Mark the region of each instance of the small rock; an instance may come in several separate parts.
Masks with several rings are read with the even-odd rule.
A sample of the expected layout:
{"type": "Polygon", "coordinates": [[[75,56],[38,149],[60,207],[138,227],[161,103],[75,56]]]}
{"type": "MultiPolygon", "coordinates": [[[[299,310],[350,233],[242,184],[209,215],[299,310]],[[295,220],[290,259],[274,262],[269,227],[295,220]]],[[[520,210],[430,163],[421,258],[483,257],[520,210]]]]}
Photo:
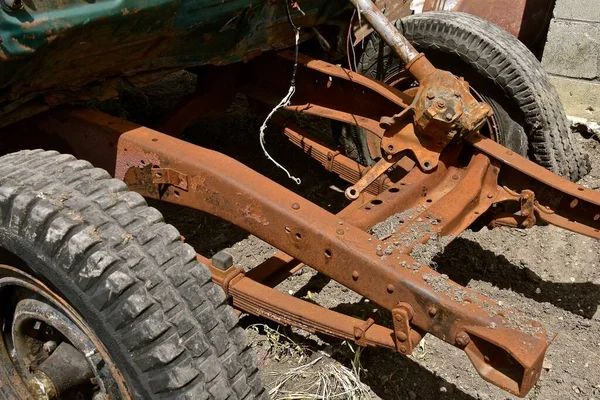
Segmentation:
{"type": "Polygon", "coordinates": [[[445,386],[441,386],[439,390],[441,393],[447,393],[447,388],[445,386]]]}
{"type": "Polygon", "coordinates": [[[592,322],[589,320],[586,319],[582,320],[579,324],[580,326],[585,327],[590,327],[592,326],[592,322]]]}
{"type": "Polygon", "coordinates": [[[541,294],[541,292],[542,292],[540,288],[536,288],[535,293],[537,294],[541,294]]]}
{"type": "Polygon", "coordinates": [[[573,385],[572,388],[574,392],[578,394],[582,392],[581,391],[578,386],[573,385]]]}

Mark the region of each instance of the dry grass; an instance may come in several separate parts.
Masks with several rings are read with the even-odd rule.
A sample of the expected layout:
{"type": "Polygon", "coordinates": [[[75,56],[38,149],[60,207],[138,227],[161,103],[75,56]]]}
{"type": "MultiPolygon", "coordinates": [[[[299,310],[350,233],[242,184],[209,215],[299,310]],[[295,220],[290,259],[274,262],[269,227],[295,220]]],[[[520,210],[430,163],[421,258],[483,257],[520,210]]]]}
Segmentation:
{"type": "Polygon", "coordinates": [[[362,383],[354,371],[347,368],[323,356],[319,356],[310,362],[300,366],[290,369],[283,373],[279,373],[277,378],[268,392],[271,398],[277,400],[294,400],[317,399],[326,400],[335,399],[361,400],[370,398],[368,387],[362,383]],[[286,390],[287,383],[293,383],[294,390],[286,390]]]}
{"type": "Polygon", "coordinates": [[[348,341],[342,344],[348,347],[353,355],[351,360],[352,368],[345,367],[322,352],[315,353],[311,349],[300,344],[281,332],[264,324],[253,324],[246,329],[258,333],[263,340],[262,345],[268,348],[269,357],[279,361],[284,360],[299,366],[265,373],[270,398],[274,400],[303,400],[307,399],[322,400],[336,399],[351,400],[365,400],[371,398],[368,386],[361,382],[361,376],[366,372],[362,366],[360,359],[362,348],[354,345],[348,341]]]}

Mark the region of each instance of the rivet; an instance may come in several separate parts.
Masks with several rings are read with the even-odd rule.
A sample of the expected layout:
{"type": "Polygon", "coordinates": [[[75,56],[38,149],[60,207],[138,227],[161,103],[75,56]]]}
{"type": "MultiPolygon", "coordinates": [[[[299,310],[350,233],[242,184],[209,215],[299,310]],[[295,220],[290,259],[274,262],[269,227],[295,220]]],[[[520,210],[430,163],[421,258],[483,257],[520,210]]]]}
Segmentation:
{"type": "Polygon", "coordinates": [[[293,209],[296,210],[300,209],[300,205],[297,203],[293,203],[292,206],[293,209]]]}
{"type": "Polygon", "coordinates": [[[395,317],[396,320],[400,322],[404,319],[402,315],[400,314],[396,314],[395,317]]]}
{"type": "Polygon", "coordinates": [[[491,199],[495,196],[491,193],[489,193],[488,195],[487,193],[487,198],[490,199],[491,199]]]}
{"type": "Polygon", "coordinates": [[[359,279],[360,275],[358,271],[353,271],[352,276],[353,280],[355,280],[355,281],[359,279]]]}
{"type": "Polygon", "coordinates": [[[397,339],[403,342],[407,340],[408,338],[406,334],[407,333],[401,332],[397,332],[396,335],[397,339]]]}
{"type": "Polygon", "coordinates": [[[339,227],[336,231],[337,234],[340,235],[344,235],[344,230],[340,228],[339,227]]]}
{"type": "Polygon", "coordinates": [[[570,206],[572,208],[578,207],[577,206],[579,202],[579,200],[577,199],[575,199],[571,201],[570,206]]]}
{"type": "Polygon", "coordinates": [[[387,290],[389,294],[390,292],[390,294],[394,292],[395,289],[393,285],[392,284],[388,284],[390,285],[387,285],[387,290]]]}
{"type": "Polygon", "coordinates": [[[513,155],[513,152],[509,150],[505,153],[508,155],[513,155]]]}
{"type": "Polygon", "coordinates": [[[433,307],[429,307],[428,310],[429,315],[432,317],[435,317],[433,316],[437,315],[437,311],[438,312],[437,308],[433,307]]]}
{"type": "Polygon", "coordinates": [[[399,346],[398,349],[401,353],[406,353],[407,350],[405,346],[399,346]]]}

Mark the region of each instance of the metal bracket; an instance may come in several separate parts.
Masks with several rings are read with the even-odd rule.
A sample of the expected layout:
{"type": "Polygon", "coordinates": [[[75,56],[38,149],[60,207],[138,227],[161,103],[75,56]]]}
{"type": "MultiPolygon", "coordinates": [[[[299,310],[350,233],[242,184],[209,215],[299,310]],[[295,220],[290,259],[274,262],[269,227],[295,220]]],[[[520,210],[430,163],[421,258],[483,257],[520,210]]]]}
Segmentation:
{"type": "Polygon", "coordinates": [[[532,228],[536,223],[536,217],[534,212],[535,200],[535,195],[533,191],[526,189],[521,192],[520,198],[521,212],[521,216],[526,218],[522,223],[522,226],[526,228],[532,228]]]}
{"type": "Polygon", "coordinates": [[[175,170],[168,168],[152,168],[153,184],[166,184],[174,186],[188,192],[189,183],[187,175],[179,172],[175,170]]]}
{"type": "Polygon", "coordinates": [[[407,303],[399,303],[397,307],[392,310],[396,348],[398,352],[409,355],[412,354],[415,345],[411,337],[410,321],[414,314],[413,308],[407,303]]]}
{"type": "Polygon", "coordinates": [[[368,318],[362,325],[354,327],[354,332],[355,342],[360,345],[362,346],[366,346],[367,345],[364,339],[364,337],[368,329],[372,327],[374,325],[374,321],[372,318],[368,318]]]}

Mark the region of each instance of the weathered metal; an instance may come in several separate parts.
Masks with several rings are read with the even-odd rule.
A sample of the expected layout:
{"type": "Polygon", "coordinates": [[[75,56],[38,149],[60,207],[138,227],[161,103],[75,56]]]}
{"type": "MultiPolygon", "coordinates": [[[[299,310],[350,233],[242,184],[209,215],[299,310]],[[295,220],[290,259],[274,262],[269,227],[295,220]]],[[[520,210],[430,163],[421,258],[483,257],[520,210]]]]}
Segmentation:
{"type": "Polygon", "coordinates": [[[359,13],[363,15],[368,22],[373,28],[400,58],[406,64],[410,64],[419,57],[419,53],[409,41],[397,32],[392,23],[371,0],[349,0],[355,6],[359,13]]]}
{"type": "MultiPolygon", "coordinates": [[[[441,275],[342,219],[331,214],[227,157],[151,130],[88,110],[63,112],[59,118],[64,122],[70,120],[78,125],[80,134],[90,124],[96,135],[102,134],[116,146],[115,175],[129,184],[131,188],[146,196],[199,209],[226,219],[272,244],[296,259],[314,268],[391,311],[397,308],[399,303],[409,303],[414,312],[410,327],[417,333],[427,331],[452,344],[459,333],[464,331],[476,336],[471,354],[480,353],[493,360],[501,358],[500,353],[509,354],[520,363],[518,369],[522,374],[508,376],[495,370],[496,364],[486,365],[474,363],[483,377],[514,393],[525,394],[535,381],[547,343],[542,329],[518,318],[515,313],[503,309],[492,301],[457,285],[441,275]],[[170,185],[153,184],[153,167],[174,169],[189,177],[190,186],[187,192],[170,185]],[[500,339],[490,330],[504,332],[500,339]],[[432,317],[430,307],[435,307],[437,311],[432,317]],[[521,343],[527,343],[528,347],[523,349],[521,343]]],[[[238,270],[230,279],[221,278],[235,298],[235,287],[240,275],[238,270]]],[[[410,353],[412,341],[395,347],[410,353]]],[[[396,203],[397,210],[402,208],[401,203],[396,203]]]]}

